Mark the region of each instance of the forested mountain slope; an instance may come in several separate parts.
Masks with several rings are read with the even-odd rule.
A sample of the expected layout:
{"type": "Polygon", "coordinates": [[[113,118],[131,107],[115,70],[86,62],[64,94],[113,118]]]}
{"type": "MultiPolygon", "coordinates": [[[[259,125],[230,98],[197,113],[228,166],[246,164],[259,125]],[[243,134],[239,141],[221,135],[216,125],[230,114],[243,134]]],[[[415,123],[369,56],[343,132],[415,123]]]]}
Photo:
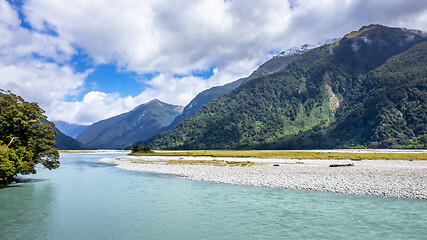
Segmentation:
{"type": "Polygon", "coordinates": [[[313,47],[308,45],[304,45],[297,48],[288,49],[290,50],[282,52],[279,55],[275,56],[263,64],[249,76],[244,78],[239,79],[235,81],[222,86],[213,87],[202,92],[197,95],[184,109],[182,114],[176,117],[172,123],[168,126],[164,128],[161,132],[173,129],[176,125],[187,119],[192,116],[198,111],[207,103],[212,99],[226,93],[230,92],[238,87],[244,83],[248,81],[283,69],[290,63],[295,60],[298,56],[304,52],[308,50],[313,47]]]}
{"type": "Polygon", "coordinates": [[[60,150],[80,150],[84,149],[83,145],[79,142],[73,138],[63,133],[56,127],[52,128],[58,133],[54,139],[56,142],[56,146],[54,147],[60,150]]]}
{"type": "Polygon", "coordinates": [[[229,93],[213,99],[192,117],[179,124],[172,130],[156,136],[142,143],[158,149],[218,149],[241,148],[274,148],[278,149],[311,148],[374,147],[426,147],[426,72],[426,34],[419,31],[388,27],[377,25],[370,25],[343,37],[340,41],[311,50],[303,54],[281,71],[251,80],[229,93]]]}

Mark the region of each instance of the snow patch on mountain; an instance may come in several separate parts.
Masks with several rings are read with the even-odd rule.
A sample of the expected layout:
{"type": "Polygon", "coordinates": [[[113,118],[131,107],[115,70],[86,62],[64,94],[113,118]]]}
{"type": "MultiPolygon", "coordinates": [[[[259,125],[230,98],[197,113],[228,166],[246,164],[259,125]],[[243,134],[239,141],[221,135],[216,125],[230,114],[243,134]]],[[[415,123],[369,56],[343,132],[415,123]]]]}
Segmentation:
{"type": "Polygon", "coordinates": [[[299,55],[305,52],[315,48],[326,44],[330,44],[332,43],[341,40],[338,38],[333,38],[320,43],[314,45],[310,44],[305,44],[300,46],[289,48],[288,50],[280,52],[277,56],[278,57],[285,57],[293,55],[299,55]]]}

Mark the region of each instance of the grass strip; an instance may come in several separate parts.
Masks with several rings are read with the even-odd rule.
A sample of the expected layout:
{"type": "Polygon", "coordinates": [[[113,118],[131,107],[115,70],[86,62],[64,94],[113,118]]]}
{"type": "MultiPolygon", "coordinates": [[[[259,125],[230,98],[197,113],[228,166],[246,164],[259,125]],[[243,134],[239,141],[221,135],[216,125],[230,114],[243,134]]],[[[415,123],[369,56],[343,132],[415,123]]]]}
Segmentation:
{"type": "Polygon", "coordinates": [[[246,161],[233,161],[213,160],[170,160],[165,164],[173,165],[177,164],[196,165],[205,165],[224,166],[238,166],[247,167],[255,165],[255,163],[254,162],[246,161]]]}
{"type": "Polygon", "coordinates": [[[363,159],[370,160],[427,160],[427,153],[354,153],[332,152],[316,152],[312,151],[308,152],[286,152],[264,151],[216,151],[210,150],[206,151],[196,150],[191,151],[173,151],[167,152],[167,151],[147,153],[133,153],[130,155],[139,156],[196,156],[219,157],[251,158],[272,158],[295,159],[346,159],[359,160],[363,159]]]}

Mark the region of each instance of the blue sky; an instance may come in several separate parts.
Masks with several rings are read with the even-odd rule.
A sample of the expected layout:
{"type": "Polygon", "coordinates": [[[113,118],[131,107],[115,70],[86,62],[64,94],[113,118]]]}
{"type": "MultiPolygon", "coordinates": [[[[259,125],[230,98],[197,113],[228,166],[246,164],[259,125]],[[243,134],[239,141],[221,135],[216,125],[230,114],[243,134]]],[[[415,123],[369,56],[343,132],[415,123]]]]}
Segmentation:
{"type": "Polygon", "coordinates": [[[338,37],[371,23],[425,30],[427,26],[427,2],[419,0],[406,1],[400,0],[320,0],[316,1],[302,0],[235,0],[231,1],[213,0],[186,1],[172,0],[140,1],[88,0],[0,0],[0,88],[11,91],[39,104],[45,111],[50,120],[62,120],[72,123],[89,124],[127,111],[154,98],[172,104],[185,105],[200,92],[211,87],[228,83],[248,75],[264,62],[280,51],[304,44],[314,44],[338,37]]]}
{"type": "Polygon", "coordinates": [[[133,72],[120,71],[113,63],[108,64],[104,64],[96,66],[89,66],[85,64],[82,66],[78,66],[82,64],[78,61],[81,59],[75,59],[72,64],[76,64],[76,70],[83,72],[88,68],[92,68],[94,70],[87,77],[85,81],[86,83],[86,89],[80,92],[79,96],[68,96],[68,100],[81,101],[85,95],[90,91],[101,91],[107,93],[111,93],[118,92],[124,95],[136,96],[146,89],[144,88],[148,87],[142,81],[138,81],[138,79],[147,79],[152,78],[152,74],[144,75],[139,75],[133,72]]]}

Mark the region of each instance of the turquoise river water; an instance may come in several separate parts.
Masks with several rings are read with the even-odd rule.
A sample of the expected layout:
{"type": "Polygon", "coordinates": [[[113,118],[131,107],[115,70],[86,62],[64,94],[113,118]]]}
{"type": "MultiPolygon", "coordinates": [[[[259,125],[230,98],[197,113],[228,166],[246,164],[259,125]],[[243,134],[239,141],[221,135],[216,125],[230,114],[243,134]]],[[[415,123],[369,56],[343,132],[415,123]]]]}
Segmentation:
{"type": "Polygon", "coordinates": [[[178,177],[122,170],[108,164],[99,162],[100,158],[123,155],[124,154],[61,154],[61,168],[51,171],[39,167],[37,174],[21,177],[27,181],[6,187],[0,188],[0,240],[19,239],[167,239],[353,239],[427,239],[427,201],[396,199],[375,197],[262,188],[193,181],[182,179],[178,177]]]}

